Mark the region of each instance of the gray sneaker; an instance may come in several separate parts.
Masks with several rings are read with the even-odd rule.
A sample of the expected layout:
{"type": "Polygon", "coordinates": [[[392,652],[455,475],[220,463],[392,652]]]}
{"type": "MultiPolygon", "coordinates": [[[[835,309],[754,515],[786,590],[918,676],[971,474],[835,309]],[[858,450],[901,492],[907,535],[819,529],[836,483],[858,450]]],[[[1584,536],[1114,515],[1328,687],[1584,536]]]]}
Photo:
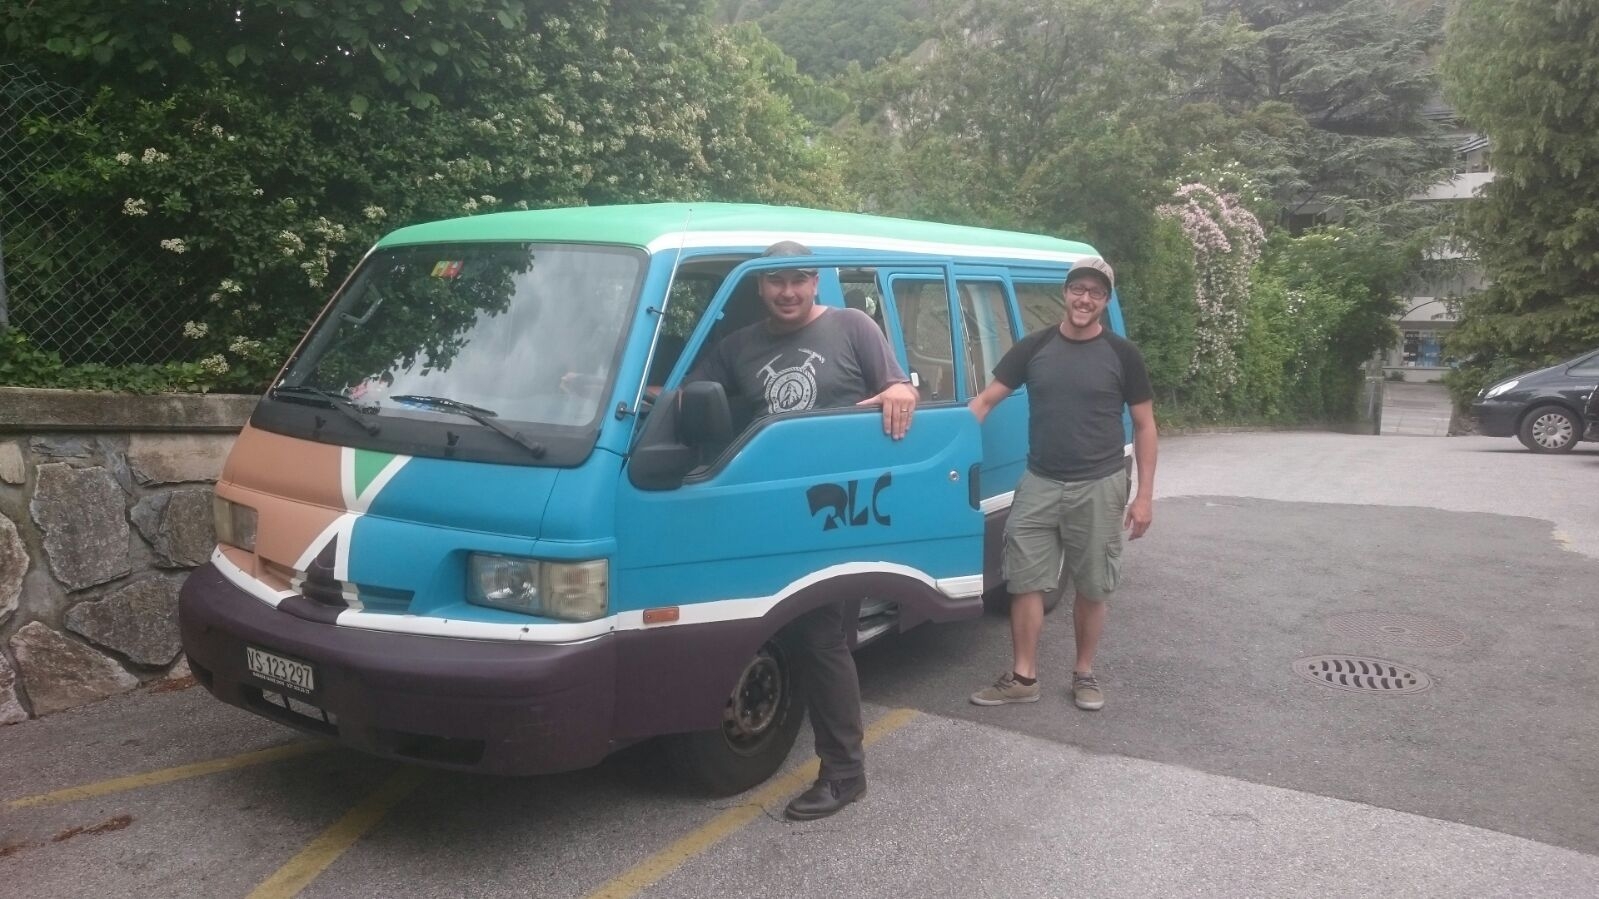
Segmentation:
{"type": "Polygon", "coordinates": [[[1074,672],[1073,677],[1072,691],[1075,704],[1078,708],[1086,710],[1100,710],[1105,704],[1104,695],[1093,673],[1079,674],[1074,672]]]}
{"type": "Polygon", "coordinates": [[[1014,673],[1008,671],[993,684],[971,695],[969,700],[974,704],[985,706],[993,706],[1011,703],[1035,702],[1039,700],[1041,691],[1037,682],[1031,685],[1023,685],[1016,680],[1014,673]]]}

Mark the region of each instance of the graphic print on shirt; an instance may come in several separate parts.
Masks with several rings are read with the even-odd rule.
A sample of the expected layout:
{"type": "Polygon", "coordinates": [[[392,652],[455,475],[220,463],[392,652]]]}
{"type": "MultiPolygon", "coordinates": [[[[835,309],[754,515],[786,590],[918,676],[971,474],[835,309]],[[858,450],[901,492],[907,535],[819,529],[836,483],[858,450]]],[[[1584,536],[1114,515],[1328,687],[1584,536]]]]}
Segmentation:
{"type": "Polygon", "coordinates": [[[809,410],[815,407],[817,392],[816,365],[826,362],[826,358],[811,350],[801,348],[796,351],[805,357],[798,365],[780,369],[776,367],[788,352],[775,356],[759,370],[769,413],[774,414],[809,410]]]}

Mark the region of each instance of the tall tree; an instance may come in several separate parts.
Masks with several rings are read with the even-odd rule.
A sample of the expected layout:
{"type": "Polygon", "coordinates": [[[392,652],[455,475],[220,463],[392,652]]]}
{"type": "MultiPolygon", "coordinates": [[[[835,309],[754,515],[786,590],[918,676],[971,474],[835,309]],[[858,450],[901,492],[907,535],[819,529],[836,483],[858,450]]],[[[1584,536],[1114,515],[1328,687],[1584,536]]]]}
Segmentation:
{"type": "Polygon", "coordinates": [[[1217,75],[1200,91],[1239,118],[1241,129],[1233,148],[1272,192],[1284,215],[1339,207],[1390,208],[1438,179],[1450,161],[1448,141],[1422,111],[1438,92],[1437,77],[1427,54],[1442,41],[1442,0],[1405,5],[1386,0],[1204,0],[1208,17],[1242,23],[1250,38],[1224,59],[1217,75]]]}
{"type": "Polygon", "coordinates": [[[931,23],[925,16],[926,0],[782,0],[766,4],[739,4],[735,10],[724,10],[724,15],[742,16],[759,24],[760,28],[797,61],[800,71],[820,79],[837,74],[853,63],[867,69],[912,49],[926,37],[931,23]]]}
{"type": "Polygon", "coordinates": [[[1599,344],[1599,64],[1599,0],[1462,0],[1450,18],[1444,64],[1449,95],[1465,117],[1492,138],[1495,179],[1467,212],[1464,230],[1491,283],[1487,289],[1468,298],[1447,347],[1467,360],[1462,392],[1470,391],[1488,372],[1551,361],[1599,344]]]}

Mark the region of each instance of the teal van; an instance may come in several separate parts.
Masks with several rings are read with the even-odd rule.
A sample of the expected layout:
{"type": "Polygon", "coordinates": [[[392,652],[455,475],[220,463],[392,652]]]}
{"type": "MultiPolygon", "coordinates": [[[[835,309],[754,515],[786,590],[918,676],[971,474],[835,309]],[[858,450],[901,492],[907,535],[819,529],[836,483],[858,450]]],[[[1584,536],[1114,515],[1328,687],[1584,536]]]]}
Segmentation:
{"type": "MultiPolygon", "coordinates": [[[[785,625],[809,610],[843,600],[859,613],[856,645],[924,623],[975,617],[997,583],[1000,534],[1026,455],[1027,395],[1020,390],[979,425],[965,406],[1017,338],[1061,320],[1063,277],[1091,246],[1035,235],[803,209],[721,204],[664,204],[501,213],[413,226],[389,234],[370,251],[309,330],[240,433],[215,489],[216,553],[182,587],[180,613],[184,649],[195,677],[222,701],[377,755],[467,770],[524,775],[590,766],[627,744],[655,737],[702,788],[731,793],[765,780],[787,756],[803,716],[785,646],[785,625]],[[880,325],[921,397],[912,429],[902,441],[885,438],[877,408],[826,409],[743,421],[716,384],[683,382],[702,350],[762,314],[754,274],[791,263],[758,255],[783,238],[808,244],[820,273],[819,304],[862,309],[880,325]]],[[[1114,295],[1108,325],[1125,333],[1114,295]]]]}

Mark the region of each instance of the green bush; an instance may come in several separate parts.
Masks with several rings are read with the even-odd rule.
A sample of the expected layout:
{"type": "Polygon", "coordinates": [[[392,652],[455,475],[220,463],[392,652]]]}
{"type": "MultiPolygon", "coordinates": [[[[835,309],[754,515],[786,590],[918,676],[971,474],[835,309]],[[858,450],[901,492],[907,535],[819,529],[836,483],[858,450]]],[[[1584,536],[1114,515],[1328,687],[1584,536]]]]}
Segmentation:
{"type": "MultiPolygon", "coordinates": [[[[59,154],[59,166],[28,187],[45,205],[70,211],[81,227],[100,227],[126,256],[198,313],[182,332],[207,379],[233,390],[261,386],[366,249],[384,232],[421,221],[523,208],[671,199],[711,199],[835,205],[842,192],[829,153],[808,143],[811,128],[772,79],[781,55],[754,30],[716,30],[704,3],[611,4],[600,0],[405,0],[393,5],[350,0],[286,3],[273,0],[142,5],[113,11],[95,0],[0,6],[0,55],[90,94],[89,108],[75,119],[30,121],[20,137],[34,148],[59,154]],[[184,276],[162,278],[177,263],[184,276]]],[[[50,246],[7,245],[47,267],[50,246]]]]}
{"type": "Polygon", "coordinates": [[[208,392],[223,386],[222,382],[198,364],[178,362],[113,366],[92,363],[67,365],[57,352],[37,348],[16,328],[0,329],[0,386],[129,392],[143,394],[170,392],[208,392]]]}
{"type": "Polygon", "coordinates": [[[1177,222],[1167,219],[1156,219],[1146,263],[1128,268],[1121,273],[1118,292],[1129,336],[1141,349],[1157,396],[1167,402],[1176,402],[1187,379],[1193,357],[1197,314],[1194,296],[1195,278],[1192,248],[1177,222]]]}

